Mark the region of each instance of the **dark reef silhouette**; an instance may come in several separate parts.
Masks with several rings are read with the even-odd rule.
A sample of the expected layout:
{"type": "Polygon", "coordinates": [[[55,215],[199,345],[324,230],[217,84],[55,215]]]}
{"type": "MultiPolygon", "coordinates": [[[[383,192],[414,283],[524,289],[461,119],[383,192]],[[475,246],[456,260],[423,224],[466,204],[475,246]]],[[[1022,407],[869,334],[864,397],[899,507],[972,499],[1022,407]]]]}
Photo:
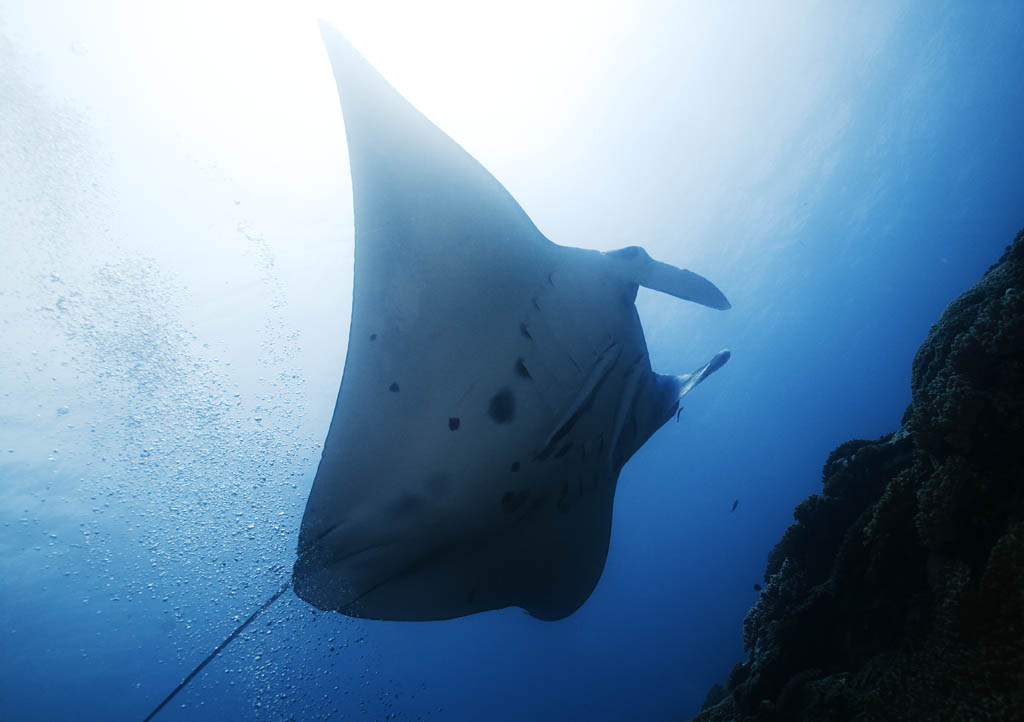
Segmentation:
{"type": "Polygon", "coordinates": [[[716,684],[694,722],[957,720],[1024,720],[1024,234],[1022,230],[997,264],[946,309],[915,356],[912,369],[912,400],[899,430],[875,441],[850,440],[831,452],[823,468],[823,490],[796,506],[793,523],[770,555],[759,600],[744,620],[744,645],[749,657],[732,669],[725,689],[716,684]]]}

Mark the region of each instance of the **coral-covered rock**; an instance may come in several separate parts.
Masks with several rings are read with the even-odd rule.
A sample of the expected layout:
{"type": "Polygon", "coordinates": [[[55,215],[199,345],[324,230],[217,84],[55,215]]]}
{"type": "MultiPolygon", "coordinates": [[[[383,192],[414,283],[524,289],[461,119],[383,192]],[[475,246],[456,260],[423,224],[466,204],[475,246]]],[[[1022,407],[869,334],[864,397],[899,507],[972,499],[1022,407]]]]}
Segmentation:
{"type": "Polygon", "coordinates": [[[744,619],[744,643],[749,656],[732,670],[721,702],[706,705],[695,719],[701,722],[770,722],[787,720],[1024,720],[1024,230],[994,267],[972,288],[950,304],[915,356],[912,373],[912,401],[900,430],[876,441],[851,440],[834,450],[824,465],[822,494],[809,497],[793,512],[796,520],[770,555],[760,599],[744,619]]]}

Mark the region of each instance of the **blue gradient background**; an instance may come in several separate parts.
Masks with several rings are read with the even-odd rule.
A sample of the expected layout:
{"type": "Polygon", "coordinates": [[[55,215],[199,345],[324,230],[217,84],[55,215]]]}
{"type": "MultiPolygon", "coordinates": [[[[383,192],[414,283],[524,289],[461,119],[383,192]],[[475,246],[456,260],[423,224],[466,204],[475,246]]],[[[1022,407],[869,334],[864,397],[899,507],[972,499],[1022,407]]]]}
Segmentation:
{"type": "Polygon", "coordinates": [[[667,720],[687,718],[742,655],[741,626],[768,556],[801,499],[817,490],[828,450],[850,438],[874,438],[897,428],[908,402],[912,356],[947,303],[975,282],[1024,224],[1023,4],[1012,2],[892,2],[841,10],[833,3],[720,4],[714,11],[657,1],[536,15],[503,32],[500,20],[441,36],[465,8],[437,9],[436,26],[351,15],[345,3],[292,11],[189,5],[144,14],[130,5],[0,1],[0,280],[0,668],[0,719],[140,719],[289,574],[300,516],[333,405],[345,353],[351,286],[351,206],[342,121],[313,13],[325,14],[418,106],[493,171],[554,242],[606,249],[639,243],[654,257],[704,273],[728,294],[734,309],[721,314],[645,291],[637,298],[655,370],[681,374],[728,346],[734,356],[628,464],[621,475],[606,571],[591,599],[568,620],[543,624],[514,609],[434,624],[362,622],[316,612],[289,593],[211,664],[158,719],[667,720]],[[390,22],[400,25],[406,56],[387,43],[390,22]]]}

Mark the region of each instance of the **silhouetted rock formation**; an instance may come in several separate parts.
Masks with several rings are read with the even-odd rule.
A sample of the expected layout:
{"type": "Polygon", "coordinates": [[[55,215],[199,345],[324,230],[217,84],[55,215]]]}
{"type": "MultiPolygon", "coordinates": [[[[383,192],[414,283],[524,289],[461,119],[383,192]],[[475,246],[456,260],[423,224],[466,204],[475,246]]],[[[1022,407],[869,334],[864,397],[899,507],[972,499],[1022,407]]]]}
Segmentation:
{"type": "Polygon", "coordinates": [[[912,400],[899,431],[875,441],[852,440],[833,450],[823,468],[823,491],[797,506],[793,523],[770,556],[761,597],[743,622],[748,659],[732,668],[724,698],[695,717],[698,722],[957,720],[1024,720],[1024,230],[977,285],[950,304],[915,356],[912,372],[912,400]]]}

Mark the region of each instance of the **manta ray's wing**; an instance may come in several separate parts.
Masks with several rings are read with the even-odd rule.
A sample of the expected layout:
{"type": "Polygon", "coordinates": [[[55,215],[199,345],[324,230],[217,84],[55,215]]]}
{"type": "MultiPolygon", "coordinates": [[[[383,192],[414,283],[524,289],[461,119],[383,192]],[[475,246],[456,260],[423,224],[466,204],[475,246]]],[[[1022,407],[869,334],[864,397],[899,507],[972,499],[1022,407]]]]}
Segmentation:
{"type": "Polygon", "coordinates": [[[622,465],[674,412],[680,398],[728,358],[725,352],[694,373],[679,377],[652,373],[634,300],[638,283],[716,308],[729,307],[722,293],[703,277],[650,259],[641,249],[606,254],[555,245],[543,237],[517,203],[483,167],[406,102],[332,28],[322,28],[341,98],[350,153],[355,215],[355,276],[351,332],[342,385],[302,524],[293,578],[296,592],[315,606],[364,617],[415,620],[448,618],[515,604],[546,620],[567,616],[588,598],[605,564],[615,483],[622,465]]]}

